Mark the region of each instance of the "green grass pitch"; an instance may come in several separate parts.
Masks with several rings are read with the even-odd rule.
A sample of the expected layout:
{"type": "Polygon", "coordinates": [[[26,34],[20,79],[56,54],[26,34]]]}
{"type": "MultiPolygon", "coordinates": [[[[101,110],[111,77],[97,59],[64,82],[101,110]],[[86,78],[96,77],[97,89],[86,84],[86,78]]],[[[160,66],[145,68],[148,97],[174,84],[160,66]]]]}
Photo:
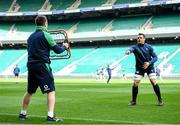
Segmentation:
{"type": "MultiPolygon", "coordinates": [[[[56,106],[55,108],[56,116],[63,118],[64,120],[63,124],[180,124],[180,80],[169,80],[159,81],[164,102],[164,106],[161,107],[157,106],[157,99],[155,95],[152,87],[148,80],[143,80],[139,86],[138,105],[132,107],[127,105],[131,99],[131,94],[132,80],[128,80],[114,79],[107,85],[102,82],[98,83],[93,79],[68,79],[64,80],[60,79],[56,81],[56,106]]],[[[11,123],[18,124],[48,124],[45,119],[47,114],[46,95],[42,95],[39,89],[33,97],[28,111],[28,115],[29,119],[25,121],[18,121],[18,115],[21,108],[21,104],[23,95],[26,90],[26,80],[21,80],[19,84],[16,84],[13,79],[0,79],[0,123],[2,124],[6,123],[11,124],[11,123]]]]}

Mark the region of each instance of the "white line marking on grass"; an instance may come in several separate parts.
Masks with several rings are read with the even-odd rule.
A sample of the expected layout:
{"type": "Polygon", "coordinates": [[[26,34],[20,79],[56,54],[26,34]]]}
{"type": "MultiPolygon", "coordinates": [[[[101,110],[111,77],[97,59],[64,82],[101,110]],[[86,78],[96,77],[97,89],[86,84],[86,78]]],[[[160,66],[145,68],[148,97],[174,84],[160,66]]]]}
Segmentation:
{"type": "MultiPolygon", "coordinates": [[[[120,123],[121,124],[125,123],[123,124],[129,124],[127,123],[132,124],[149,124],[151,123],[143,122],[137,122],[127,121],[113,120],[109,120],[95,119],[82,118],[68,117],[59,117],[61,118],[73,120],[80,120],[87,121],[102,122],[113,122],[115,124],[120,123]]],[[[0,113],[0,115],[5,115],[14,116],[18,117],[18,114],[3,113],[0,113]]],[[[32,115],[28,115],[28,116],[40,118],[46,118],[46,116],[32,115]]],[[[169,125],[167,124],[162,124],[165,125],[169,125]]],[[[154,123],[152,124],[156,124],[158,123],[154,123]]]]}

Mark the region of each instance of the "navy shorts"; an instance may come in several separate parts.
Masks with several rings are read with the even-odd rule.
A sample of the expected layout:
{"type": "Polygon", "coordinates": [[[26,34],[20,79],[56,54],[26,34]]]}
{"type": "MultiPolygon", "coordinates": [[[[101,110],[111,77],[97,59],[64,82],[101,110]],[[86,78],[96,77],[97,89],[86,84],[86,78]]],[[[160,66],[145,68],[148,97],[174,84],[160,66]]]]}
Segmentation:
{"type": "Polygon", "coordinates": [[[51,68],[50,68],[49,64],[41,63],[36,63],[32,64],[28,64],[28,84],[27,89],[28,93],[35,93],[38,87],[40,87],[41,90],[43,94],[46,93],[50,92],[55,91],[54,80],[51,68]]]}
{"type": "Polygon", "coordinates": [[[150,73],[155,73],[155,70],[153,66],[149,67],[146,69],[136,67],[136,69],[135,74],[139,75],[144,76],[145,73],[147,73],[147,75],[152,74],[150,73]]]}
{"type": "Polygon", "coordinates": [[[20,75],[17,73],[13,74],[18,77],[20,75]]]}

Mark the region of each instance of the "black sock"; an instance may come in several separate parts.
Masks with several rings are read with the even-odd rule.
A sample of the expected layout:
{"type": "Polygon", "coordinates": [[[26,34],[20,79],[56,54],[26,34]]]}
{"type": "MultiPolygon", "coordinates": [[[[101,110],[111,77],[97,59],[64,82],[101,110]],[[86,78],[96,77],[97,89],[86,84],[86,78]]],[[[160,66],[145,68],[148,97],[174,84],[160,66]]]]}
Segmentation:
{"type": "Polygon", "coordinates": [[[132,101],[135,102],[136,102],[136,100],[138,92],[138,86],[136,87],[137,86],[133,86],[132,89],[132,101]]]}
{"type": "Polygon", "coordinates": [[[157,84],[153,86],[155,92],[157,96],[159,101],[162,100],[161,96],[160,89],[158,84],[157,84]]]}
{"type": "Polygon", "coordinates": [[[110,79],[111,78],[108,78],[107,83],[109,83],[110,79]]]}

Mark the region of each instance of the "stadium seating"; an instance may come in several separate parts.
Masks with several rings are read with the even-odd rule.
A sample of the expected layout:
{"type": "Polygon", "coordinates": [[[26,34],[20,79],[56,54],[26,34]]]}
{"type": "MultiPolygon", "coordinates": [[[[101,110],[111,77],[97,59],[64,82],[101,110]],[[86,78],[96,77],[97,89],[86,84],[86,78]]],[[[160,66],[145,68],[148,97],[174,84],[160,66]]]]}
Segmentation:
{"type": "Polygon", "coordinates": [[[95,52],[91,55],[86,58],[77,64],[77,70],[75,70],[75,71],[71,73],[74,74],[87,74],[91,73],[89,74],[95,73],[98,68],[102,66],[105,68],[106,68],[108,64],[110,64],[114,62],[123,56],[125,49],[114,47],[116,48],[98,48],[97,47],[96,52],[95,52]]]}
{"type": "Polygon", "coordinates": [[[162,15],[155,15],[152,20],[153,24],[153,28],[166,27],[173,27],[180,26],[180,15],[178,14],[166,14],[162,15]]]}
{"type": "Polygon", "coordinates": [[[44,4],[45,0],[17,0],[17,2],[20,6],[20,11],[39,11],[37,10],[41,9],[42,5],[44,4]],[[35,3],[37,4],[34,4],[35,3]]]}
{"type": "Polygon", "coordinates": [[[0,30],[9,31],[11,26],[15,23],[11,22],[0,22],[0,30]]]}
{"type": "MultiPolygon", "coordinates": [[[[34,22],[30,21],[32,22],[26,22],[22,21],[24,22],[1,22],[0,25],[0,31],[8,32],[13,25],[14,25],[15,30],[18,32],[33,32],[35,30],[35,26],[34,22]]],[[[54,29],[62,29],[67,30],[71,28],[76,22],[59,22],[55,21],[51,22],[50,20],[48,28],[49,30],[54,29]]]]}
{"type": "Polygon", "coordinates": [[[19,58],[25,53],[25,50],[3,50],[3,51],[0,55],[1,60],[0,65],[0,72],[2,73],[4,71],[11,65],[19,58]]]}
{"type": "Polygon", "coordinates": [[[113,30],[117,30],[130,29],[140,29],[143,24],[147,21],[150,16],[142,16],[138,17],[130,17],[116,18],[112,24],[113,24],[113,30]],[[126,25],[127,24],[129,25],[126,25]]]}
{"type": "MultiPolygon", "coordinates": [[[[108,18],[100,18],[95,20],[93,19],[85,19],[78,21],[79,20],[71,21],[50,21],[49,24],[49,29],[63,29],[68,30],[73,26],[77,23],[77,27],[76,32],[80,33],[85,32],[98,32],[102,31],[103,28],[112,21],[112,29],[110,29],[114,31],[119,30],[129,30],[127,29],[139,30],[143,24],[152,16],[137,16],[135,17],[128,17],[108,18]],[[125,24],[129,23],[128,24],[128,25],[125,24]]],[[[151,21],[152,21],[152,28],[154,29],[164,27],[179,27],[180,25],[180,15],[178,14],[172,14],[170,15],[154,15],[151,21]]],[[[30,32],[34,31],[34,22],[0,22],[0,28],[1,32],[4,31],[9,31],[12,26],[14,25],[14,29],[19,32],[30,32]]]]}
{"type": "Polygon", "coordinates": [[[18,32],[33,32],[35,30],[35,26],[34,22],[26,22],[22,21],[24,22],[17,22],[15,23],[15,27],[18,32]]]}
{"type": "Polygon", "coordinates": [[[93,48],[88,48],[86,49],[72,49],[71,53],[72,57],[71,58],[66,60],[67,59],[63,60],[52,60],[51,63],[53,70],[54,74],[55,73],[67,66],[74,62],[78,60],[89,53],[95,49],[93,48]]]}
{"type": "MultiPolygon", "coordinates": [[[[180,72],[180,68],[179,63],[180,65],[179,61],[180,63],[180,57],[179,59],[180,55],[180,50],[167,64],[172,66],[173,70],[172,69],[172,73],[179,74],[180,72]]],[[[180,49],[180,48],[179,47],[179,49],[180,49]]],[[[175,50],[174,49],[174,51],[175,51],[175,50]]]]}
{"type": "MultiPolygon", "coordinates": [[[[72,56],[70,59],[64,60],[52,60],[51,62],[51,66],[53,70],[53,73],[57,74],[61,74],[61,69],[63,72],[63,69],[67,67],[71,69],[70,70],[68,74],[81,75],[90,75],[95,74],[97,69],[102,66],[106,68],[108,64],[112,64],[117,62],[117,60],[121,59],[123,57],[124,53],[129,47],[111,47],[107,48],[76,48],[72,49],[72,56]]],[[[0,63],[0,75],[10,67],[14,67],[17,63],[21,69],[21,74],[23,74],[27,72],[26,64],[27,60],[27,55],[23,56],[25,53],[26,55],[26,50],[2,50],[0,54],[0,58],[2,59],[0,63]]],[[[178,45],[173,45],[155,46],[153,45],[154,49],[157,54],[159,59],[158,60],[155,64],[155,66],[159,66],[164,60],[169,58],[176,50],[180,48],[180,46],[178,45]]],[[[131,54],[117,63],[116,67],[117,66],[118,66],[122,67],[118,70],[117,69],[117,74],[121,74],[124,72],[127,74],[134,74],[135,68],[135,60],[133,54],[131,54]]],[[[177,51],[179,52],[175,55],[167,62],[163,65],[172,65],[173,67],[171,72],[170,73],[178,74],[179,73],[180,65],[179,54],[180,56],[180,51],[177,51]]]]}
{"type": "Polygon", "coordinates": [[[64,22],[60,21],[49,21],[49,22],[48,26],[49,24],[48,28],[49,30],[56,29],[60,29],[69,30],[72,26],[76,24],[76,21],[70,21],[68,22],[64,21],[66,22],[62,21],[64,22]]]}
{"type": "Polygon", "coordinates": [[[134,3],[140,3],[142,1],[140,0],[116,0],[116,3],[114,4],[121,4],[134,3]]]}
{"type": "Polygon", "coordinates": [[[0,12],[4,12],[8,11],[10,7],[12,2],[14,1],[12,0],[0,0],[0,12]]]}
{"type": "Polygon", "coordinates": [[[95,7],[100,6],[106,2],[106,0],[91,0],[89,1],[85,0],[81,0],[81,4],[79,8],[93,7],[95,7]]]}
{"type": "Polygon", "coordinates": [[[102,30],[112,19],[107,19],[109,18],[105,19],[98,19],[94,20],[93,18],[93,20],[89,19],[85,19],[80,21],[79,25],[77,27],[77,31],[75,32],[97,32],[102,30]]]}
{"type": "Polygon", "coordinates": [[[64,10],[69,7],[73,4],[75,0],[50,0],[50,3],[52,6],[51,10],[64,10]]]}

